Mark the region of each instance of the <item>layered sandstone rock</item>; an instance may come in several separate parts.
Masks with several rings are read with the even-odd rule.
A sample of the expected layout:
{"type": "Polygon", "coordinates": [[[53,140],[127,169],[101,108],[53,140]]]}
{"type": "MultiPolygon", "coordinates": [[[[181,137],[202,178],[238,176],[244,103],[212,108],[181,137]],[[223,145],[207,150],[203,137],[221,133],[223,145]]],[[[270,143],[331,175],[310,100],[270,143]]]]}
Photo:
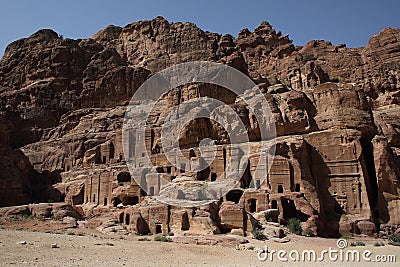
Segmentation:
{"type": "Polygon", "coordinates": [[[51,218],[57,220],[63,220],[65,217],[67,222],[71,218],[77,220],[81,220],[83,217],[79,210],[72,206],[66,203],[61,202],[59,203],[46,203],[23,205],[22,206],[6,207],[0,208],[0,214],[3,216],[19,216],[23,215],[28,216],[33,216],[42,219],[51,218]]]}
{"type": "MultiPolygon", "coordinates": [[[[253,31],[241,30],[237,38],[203,31],[191,23],[170,23],[160,16],[150,21],[139,21],[123,27],[110,26],[85,40],[64,39],[52,30],[41,30],[29,37],[10,44],[0,62],[0,205],[6,206],[31,202],[64,201],[72,205],[82,205],[87,214],[117,212],[117,219],[127,230],[144,234],[172,231],[182,235],[193,233],[211,234],[232,232],[246,235],[261,222],[268,223],[260,214],[273,209],[277,213],[270,218],[284,224],[292,217],[300,218],[303,227],[321,235],[337,235],[341,233],[359,233],[375,235],[381,221],[389,228],[399,224],[400,106],[400,29],[386,29],[371,38],[367,46],[362,48],[349,48],[321,40],[314,40],[301,47],[294,46],[289,38],[274,30],[270,24],[263,22],[253,31]],[[217,144],[216,158],[207,170],[197,173],[194,166],[175,166],[162,154],[161,127],[166,116],[176,107],[190,100],[204,96],[218,99],[236,111],[246,127],[252,149],[247,169],[239,183],[219,202],[199,208],[178,208],[150,200],[147,195],[158,195],[166,191],[153,174],[143,173],[144,179],[150,179],[144,190],[140,190],[141,181],[131,177],[125,165],[125,157],[140,156],[146,150],[157,170],[168,181],[185,176],[197,181],[175,180],[185,184],[216,181],[226,169],[227,162],[235,155],[227,146],[230,141],[225,128],[211,119],[196,119],[184,127],[179,135],[181,147],[186,158],[200,159],[199,144],[203,138],[210,138],[217,144]],[[174,64],[196,60],[220,62],[232,66],[251,77],[259,86],[270,106],[275,122],[277,138],[275,160],[270,164],[256,152],[261,146],[258,126],[248,107],[240,98],[223,88],[201,84],[189,84],[170,91],[160,99],[150,115],[144,137],[147,145],[133,155],[124,155],[121,130],[126,105],[139,86],[154,73],[174,64]],[[255,167],[260,160],[264,173],[256,172],[255,167]],[[267,174],[268,163],[272,167],[267,174]]],[[[104,229],[115,229],[113,220],[104,224],[104,229]]],[[[141,120],[140,113],[133,120],[141,120]]],[[[50,210],[43,211],[47,216],[50,210]]]]}
{"type": "Polygon", "coordinates": [[[0,206],[10,206],[32,202],[32,195],[30,179],[34,174],[32,167],[27,157],[19,150],[14,150],[9,147],[0,144],[0,167],[1,171],[0,178],[0,206]]]}

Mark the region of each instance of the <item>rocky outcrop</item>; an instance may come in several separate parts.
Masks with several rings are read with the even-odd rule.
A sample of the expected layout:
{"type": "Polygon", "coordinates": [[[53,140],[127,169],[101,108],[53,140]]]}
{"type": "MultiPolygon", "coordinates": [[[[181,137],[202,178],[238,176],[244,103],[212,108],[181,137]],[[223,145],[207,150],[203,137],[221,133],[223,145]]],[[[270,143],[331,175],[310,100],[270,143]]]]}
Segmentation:
{"type": "Polygon", "coordinates": [[[68,221],[68,218],[72,218],[76,220],[81,220],[83,217],[81,213],[77,209],[70,205],[66,203],[41,203],[39,204],[31,204],[27,205],[10,207],[6,207],[0,208],[0,215],[12,217],[13,216],[32,216],[42,220],[47,218],[51,218],[57,220],[62,220],[67,217],[66,221],[68,221]]]}
{"type": "Polygon", "coordinates": [[[11,148],[4,145],[0,144],[0,167],[1,171],[0,178],[0,206],[8,206],[29,203],[32,199],[31,183],[30,178],[33,174],[33,169],[27,157],[19,150],[14,150],[11,148]]]}
{"type": "MultiPolygon", "coordinates": [[[[139,21],[123,27],[110,26],[85,40],[64,39],[52,30],[43,30],[9,45],[0,63],[0,207],[33,202],[64,201],[71,205],[83,205],[85,211],[103,214],[110,210],[121,209],[116,219],[130,231],[144,234],[173,231],[183,235],[191,233],[211,234],[225,232],[247,235],[259,220],[266,221],[260,214],[269,210],[277,211],[271,220],[284,224],[292,217],[301,219],[303,230],[326,236],[335,236],[341,233],[358,233],[375,235],[381,222],[389,228],[399,224],[400,196],[399,182],[400,172],[400,29],[386,29],[373,36],[365,48],[348,48],[343,44],[335,46],[326,41],[316,39],[303,46],[295,47],[289,37],[275,31],[269,23],[263,22],[253,31],[243,29],[236,37],[203,31],[192,23],[170,23],[160,16],[150,21],[139,21]],[[151,75],[174,64],[198,60],[225,63],[245,73],[257,83],[267,99],[274,117],[277,135],[276,156],[267,177],[260,177],[253,167],[260,158],[253,151],[247,169],[238,187],[231,191],[218,203],[198,209],[176,208],[151,201],[132,178],[125,165],[121,130],[126,105],[139,86],[151,75]]],[[[173,108],[188,100],[203,96],[215,98],[229,105],[239,114],[247,130],[252,149],[260,146],[259,128],[246,105],[235,95],[223,88],[201,84],[190,84],[170,91],[161,98],[149,118],[146,147],[159,172],[168,179],[186,183],[190,180],[213,181],[224,171],[225,162],[230,155],[226,147],[230,139],[221,125],[206,119],[194,120],[184,127],[180,136],[182,148],[188,157],[198,157],[199,139],[212,138],[218,146],[217,157],[209,172],[193,173],[188,166],[178,170],[162,155],[161,128],[163,120],[173,108]],[[178,177],[191,177],[184,181],[178,177]]],[[[147,192],[160,193],[162,185],[149,185],[147,192]]],[[[114,220],[104,224],[104,229],[114,229],[114,220]]]]}

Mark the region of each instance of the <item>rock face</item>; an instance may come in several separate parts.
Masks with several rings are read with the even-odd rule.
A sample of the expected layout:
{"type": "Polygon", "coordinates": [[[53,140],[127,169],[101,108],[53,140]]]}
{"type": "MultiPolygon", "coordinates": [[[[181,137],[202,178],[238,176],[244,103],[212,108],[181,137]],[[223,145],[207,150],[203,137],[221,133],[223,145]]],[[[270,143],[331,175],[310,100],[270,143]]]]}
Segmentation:
{"type": "MultiPolygon", "coordinates": [[[[52,30],[43,30],[9,45],[0,63],[0,207],[35,202],[62,201],[80,207],[87,213],[117,211],[116,220],[124,224],[128,230],[144,234],[173,232],[181,235],[227,233],[246,235],[255,227],[265,226],[271,220],[285,225],[290,218],[297,217],[302,221],[303,229],[325,236],[334,236],[345,233],[377,234],[380,222],[391,228],[400,224],[400,63],[400,29],[386,29],[371,38],[366,48],[349,48],[321,40],[314,40],[301,47],[294,46],[289,38],[274,30],[270,24],[264,22],[252,32],[246,29],[240,31],[237,38],[203,31],[191,23],[170,23],[160,16],[150,21],[139,21],[123,27],[110,26],[85,40],[64,39],[52,30]],[[178,208],[155,202],[149,197],[166,191],[150,174],[143,173],[148,190],[142,190],[130,175],[125,163],[121,131],[126,105],[138,87],[151,75],[172,65],[197,60],[224,63],[245,73],[260,87],[268,102],[274,117],[277,135],[276,155],[269,174],[255,173],[256,162],[266,160],[252,152],[247,169],[238,186],[218,202],[199,208],[178,208]]],[[[195,119],[182,129],[180,139],[183,154],[189,158],[199,158],[199,140],[210,137],[217,145],[216,158],[206,172],[194,172],[192,166],[174,167],[162,153],[161,130],[163,119],[172,110],[185,101],[204,96],[215,98],[229,105],[239,114],[247,129],[252,149],[261,146],[257,127],[247,106],[235,95],[222,88],[201,84],[189,84],[170,91],[161,98],[150,115],[145,133],[146,149],[158,172],[169,181],[183,176],[198,181],[215,181],[224,171],[231,154],[228,148],[229,138],[221,125],[206,119],[195,119]]]]}
{"type": "Polygon", "coordinates": [[[0,193],[1,191],[0,204],[2,206],[8,206],[26,203],[32,200],[32,194],[30,180],[30,175],[33,175],[33,170],[31,165],[27,157],[19,150],[14,150],[9,147],[0,144],[0,166],[1,170],[0,179],[0,193]]]}
{"type": "Polygon", "coordinates": [[[11,149],[10,144],[11,122],[7,121],[0,114],[0,170],[1,168],[0,177],[0,206],[9,206],[27,203],[32,201],[32,194],[31,179],[35,179],[36,175],[28,158],[18,149],[11,149]]]}
{"type": "Polygon", "coordinates": [[[41,219],[50,218],[50,217],[58,220],[62,220],[66,217],[66,221],[71,221],[70,219],[80,220],[83,217],[79,210],[68,204],[60,202],[61,203],[49,203],[33,204],[18,206],[10,207],[6,207],[0,208],[0,215],[5,216],[11,216],[28,215],[36,217],[41,219]]]}

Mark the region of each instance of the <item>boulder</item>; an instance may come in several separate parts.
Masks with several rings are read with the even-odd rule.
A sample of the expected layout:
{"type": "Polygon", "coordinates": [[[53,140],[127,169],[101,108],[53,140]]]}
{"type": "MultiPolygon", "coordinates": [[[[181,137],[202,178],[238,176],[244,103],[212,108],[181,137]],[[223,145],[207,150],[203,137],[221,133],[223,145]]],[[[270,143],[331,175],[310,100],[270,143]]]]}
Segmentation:
{"type": "Polygon", "coordinates": [[[6,211],[5,216],[23,215],[30,215],[31,213],[28,205],[23,205],[25,206],[18,206],[10,208],[6,211]]]}
{"type": "Polygon", "coordinates": [[[233,235],[244,236],[244,234],[243,229],[232,229],[230,233],[233,235]]]}
{"type": "Polygon", "coordinates": [[[376,236],[376,229],[375,224],[369,221],[358,221],[356,225],[357,229],[357,233],[366,235],[371,236],[376,236]]]}
{"type": "Polygon", "coordinates": [[[264,212],[266,221],[269,222],[278,222],[278,218],[280,213],[278,209],[269,209],[264,212]]]}
{"type": "Polygon", "coordinates": [[[64,203],[56,203],[53,205],[52,214],[57,220],[62,219],[65,217],[72,217],[78,220],[82,219],[84,217],[74,209],[71,205],[64,203]]]}
{"type": "Polygon", "coordinates": [[[63,224],[65,224],[70,228],[76,228],[78,226],[77,219],[72,217],[64,217],[62,220],[63,224]]]}
{"type": "Polygon", "coordinates": [[[41,204],[33,204],[29,205],[31,212],[32,215],[39,218],[48,218],[52,216],[53,206],[52,204],[47,203],[43,203],[41,204]]]}

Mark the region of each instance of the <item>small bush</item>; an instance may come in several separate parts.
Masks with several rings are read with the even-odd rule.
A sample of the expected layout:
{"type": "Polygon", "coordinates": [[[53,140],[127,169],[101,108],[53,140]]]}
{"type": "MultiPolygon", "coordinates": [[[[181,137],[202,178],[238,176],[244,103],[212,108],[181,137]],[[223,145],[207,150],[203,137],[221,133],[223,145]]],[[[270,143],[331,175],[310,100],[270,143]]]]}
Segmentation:
{"type": "Polygon", "coordinates": [[[248,246],[248,250],[253,250],[251,251],[255,250],[255,247],[254,246],[250,246],[249,248],[248,246]]]}
{"type": "Polygon", "coordinates": [[[84,219],[89,220],[95,217],[95,215],[93,214],[91,214],[84,219]]]}
{"type": "Polygon", "coordinates": [[[146,237],[142,238],[139,238],[138,241],[150,241],[150,239],[146,237]]]}
{"type": "Polygon", "coordinates": [[[290,218],[287,226],[290,232],[297,235],[301,235],[302,233],[301,221],[297,218],[290,218]]]}
{"type": "Polygon", "coordinates": [[[73,232],[68,232],[67,235],[75,235],[75,233],[73,232]]]}
{"type": "Polygon", "coordinates": [[[166,236],[162,235],[163,236],[158,235],[154,237],[154,241],[165,242],[169,242],[169,240],[166,236]]]}
{"type": "Polygon", "coordinates": [[[377,246],[377,247],[381,246],[385,246],[386,245],[382,242],[377,242],[373,244],[375,245],[373,246],[377,246]]]}
{"type": "Polygon", "coordinates": [[[389,238],[388,236],[389,244],[395,246],[400,246],[400,235],[390,235],[389,238]]]}
{"type": "Polygon", "coordinates": [[[150,232],[146,235],[150,236],[154,235],[150,232]]]}
{"type": "Polygon", "coordinates": [[[35,216],[31,214],[23,214],[22,216],[26,219],[35,219],[35,216]]]}
{"type": "Polygon", "coordinates": [[[306,229],[304,235],[307,237],[314,237],[315,236],[313,231],[310,229],[306,229]]]}
{"type": "Polygon", "coordinates": [[[174,236],[174,233],[173,232],[169,232],[168,235],[169,236],[174,236]]]}
{"type": "Polygon", "coordinates": [[[267,237],[263,234],[262,230],[258,228],[254,228],[252,232],[254,238],[258,240],[267,240],[267,237]]]}
{"type": "Polygon", "coordinates": [[[106,243],[107,246],[114,246],[114,244],[112,243],[106,243]]]}
{"type": "Polygon", "coordinates": [[[354,247],[358,245],[354,242],[351,242],[350,245],[352,247],[354,247]]]}
{"type": "Polygon", "coordinates": [[[302,59],[302,60],[304,64],[308,62],[309,61],[316,60],[316,57],[312,54],[306,54],[308,55],[304,55],[302,59]]]}
{"type": "Polygon", "coordinates": [[[396,242],[400,242],[400,235],[398,236],[394,235],[390,235],[388,238],[389,242],[394,242],[392,243],[396,242]]]}
{"type": "Polygon", "coordinates": [[[358,246],[365,246],[365,243],[361,241],[357,241],[356,244],[358,246]]]}

